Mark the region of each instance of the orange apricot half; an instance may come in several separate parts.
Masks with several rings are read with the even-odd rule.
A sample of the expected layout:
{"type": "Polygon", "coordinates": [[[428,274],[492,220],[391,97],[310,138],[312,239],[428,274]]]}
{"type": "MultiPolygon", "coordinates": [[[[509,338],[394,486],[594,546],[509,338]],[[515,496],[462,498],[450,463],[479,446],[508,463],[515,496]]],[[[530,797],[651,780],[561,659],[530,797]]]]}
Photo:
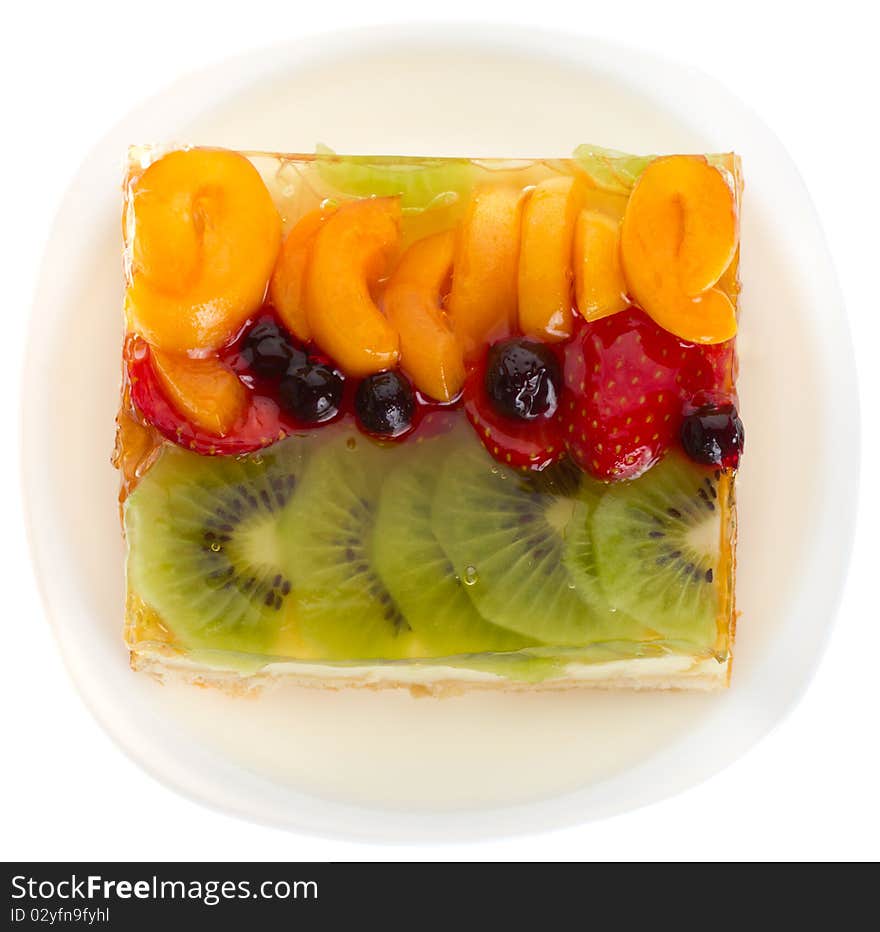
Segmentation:
{"type": "Polygon", "coordinates": [[[243,415],[248,403],[248,391],[235,373],[228,368],[216,357],[196,359],[164,352],[153,348],[151,352],[151,358],[153,369],[168,400],[185,419],[208,432],[220,436],[226,435],[243,415]]]}
{"type": "Polygon", "coordinates": [[[214,350],[229,342],[254,310],[261,304],[280,244],[282,220],[256,168],[241,154],[224,150],[192,149],[171,152],[150,165],[132,184],[130,210],[132,252],[131,277],[126,297],[126,312],[130,328],[154,346],[170,352],[214,350]]]}
{"type": "Polygon", "coordinates": [[[619,222],[601,211],[582,210],[575,225],[573,261],[577,310],[586,321],[594,321],[626,309],[630,305],[626,293],[627,288],[621,267],[619,251],[619,222]]]}
{"type": "Polygon", "coordinates": [[[333,208],[317,208],[302,216],[292,228],[285,239],[278,257],[269,286],[270,299],[286,327],[303,342],[308,342],[311,338],[306,307],[306,296],[305,289],[307,268],[315,238],[326,218],[333,212],[333,208]]]}
{"type": "Polygon", "coordinates": [[[572,248],[575,223],[584,201],[584,182],[578,177],[557,177],[541,182],[533,189],[524,206],[518,280],[519,327],[524,334],[552,342],[568,339],[573,330],[572,289],[572,248]]]}
{"type": "Polygon", "coordinates": [[[703,343],[724,342],[736,334],[736,310],[727,295],[715,286],[735,256],[738,239],[738,209],[734,191],[722,173],[700,156],[672,156],[657,159],[649,164],[634,187],[622,221],[620,246],[622,266],[629,292],[638,304],[665,329],[686,340],[703,343]]]}
{"type": "Polygon", "coordinates": [[[429,397],[445,403],[454,399],[461,391],[466,376],[462,350],[442,306],[442,292],[449,279],[453,266],[455,239],[454,231],[445,231],[419,240],[407,250],[387,284],[384,300],[386,314],[400,335],[401,365],[419,390],[429,397]]]}
{"type": "Polygon", "coordinates": [[[399,336],[374,301],[371,292],[386,273],[390,258],[399,245],[401,230],[401,210],[399,197],[362,198],[343,204],[322,225],[315,238],[306,280],[306,302],[309,328],[316,343],[333,358],[347,375],[361,377],[394,367],[399,360],[399,336]]]}
{"type": "Polygon", "coordinates": [[[467,360],[480,356],[486,343],[509,334],[515,327],[517,304],[517,273],[520,245],[522,191],[510,185],[485,185],[474,191],[459,228],[455,251],[452,285],[447,310],[467,360]]]}
{"type": "Polygon", "coordinates": [[[644,308],[656,323],[666,330],[691,343],[710,344],[726,342],[737,334],[737,325],[735,308],[728,295],[718,288],[712,287],[696,297],[680,297],[667,303],[662,302],[651,309],[644,308]]]}

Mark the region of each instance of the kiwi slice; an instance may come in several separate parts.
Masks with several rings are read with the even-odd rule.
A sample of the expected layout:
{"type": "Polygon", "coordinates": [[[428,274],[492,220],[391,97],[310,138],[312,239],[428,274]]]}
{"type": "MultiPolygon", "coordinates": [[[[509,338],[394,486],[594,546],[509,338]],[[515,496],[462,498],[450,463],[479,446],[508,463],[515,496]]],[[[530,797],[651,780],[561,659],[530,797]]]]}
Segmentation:
{"type": "Polygon", "coordinates": [[[598,611],[606,611],[608,607],[598,579],[595,552],[592,536],[592,522],[593,514],[604,490],[604,486],[584,475],[573,506],[572,517],[567,528],[562,553],[562,560],[577,590],[586,603],[598,611]]]}
{"type": "Polygon", "coordinates": [[[718,581],[721,538],[721,510],[718,503],[717,480],[712,472],[671,451],[662,461],[637,480],[611,485],[595,509],[592,524],[599,580],[608,601],[657,631],[661,636],[706,645],[714,643],[719,605],[718,581]]]}
{"type": "Polygon", "coordinates": [[[576,589],[592,612],[592,640],[590,646],[603,642],[610,646],[615,642],[638,643],[657,638],[657,633],[650,627],[638,621],[615,605],[611,604],[605,594],[599,579],[595,544],[593,538],[593,514],[608,486],[584,474],[575,503],[571,521],[566,531],[563,552],[563,562],[576,589]]]}
{"type": "MultiPolygon", "coordinates": [[[[567,460],[538,474],[517,471],[495,463],[477,442],[448,457],[441,471],[432,514],[435,531],[457,573],[467,583],[467,593],[485,620],[543,642],[558,645],[583,645],[608,636],[609,611],[595,609],[583,595],[565,560],[566,538],[572,528],[582,482],[580,470],[567,460]]],[[[628,623],[622,618],[623,635],[629,635],[628,623]]]]}
{"type": "Polygon", "coordinates": [[[403,211],[417,211],[451,202],[468,193],[473,184],[475,170],[471,162],[465,159],[437,159],[406,157],[357,156],[339,156],[326,146],[318,145],[316,163],[321,179],[339,192],[359,197],[400,195],[403,211]]]}
{"type": "Polygon", "coordinates": [[[448,436],[422,442],[397,465],[384,484],[376,518],[373,548],[376,569],[395,601],[424,645],[434,656],[512,651],[536,643],[531,639],[485,621],[466,592],[467,581],[458,573],[435,535],[432,520],[432,505],[441,463],[461,447],[454,438],[448,436]]]}
{"type": "Polygon", "coordinates": [[[169,445],[126,501],[123,520],[128,544],[127,574],[130,587],[187,647],[249,652],[269,651],[293,598],[292,583],[285,569],[278,533],[280,519],[288,507],[302,469],[303,447],[300,439],[289,439],[266,452],[239,459],[203,456],[169,445]]]}
{"type": "Polygon", "coordinates": [[[297,589],[298,633],[317,657],[329,660],[396,659],[415,655],[419,647],[409,624],[374,567],[373,551],[374,523],[383,482],[401,451],[392,447],[382,447],[358,433],[330,431],[313,452],[299,488],[296,505],[283,519],[283,533],[297,589]]]}

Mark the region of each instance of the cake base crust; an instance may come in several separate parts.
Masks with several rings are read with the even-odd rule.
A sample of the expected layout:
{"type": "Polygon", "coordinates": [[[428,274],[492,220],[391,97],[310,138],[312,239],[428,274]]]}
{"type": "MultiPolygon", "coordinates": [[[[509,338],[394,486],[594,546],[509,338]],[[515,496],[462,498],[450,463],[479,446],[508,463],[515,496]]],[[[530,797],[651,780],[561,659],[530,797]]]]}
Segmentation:
{"type": "Polygon", "coordinates": [[[132,650],[131,656],[132,669],[152,676],[161,682],[175,681],[205,688],[216,688],[232,696],[253,695],[279,684],[335,690],[358,688],[375,690],[402,689],[417,697],[449,697],[476,690],[528,691],[565,691],[577,689],[598,689],[716,691],[728,686],[731,664],[730,659],[698,658],[676,655],[568,665],[562,675],[537,682],[510,678],[487,672],[426,663],[407,667],[368,665],[344,667],[304,662],[273,662],[249,674],[202,664],[185,656],[149,650],[132,650]]]}

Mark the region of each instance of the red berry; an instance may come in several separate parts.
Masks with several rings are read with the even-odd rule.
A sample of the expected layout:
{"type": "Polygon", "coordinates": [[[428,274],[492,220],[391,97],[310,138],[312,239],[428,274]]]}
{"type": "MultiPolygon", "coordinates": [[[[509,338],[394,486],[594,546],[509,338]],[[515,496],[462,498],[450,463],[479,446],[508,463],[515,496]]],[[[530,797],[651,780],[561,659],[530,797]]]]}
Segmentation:
{"type": "Polygon", "coordinates": [[[691,344],[680,344],[687,349],[687,358],[681,370],[681,386],[686,398],[691,398],[698,393],[705,391],[731,393],[735,382],[737,365],[735,350],[735,342],[732,340],[724,343],[695,346],[691,344]]]}
{"type": "Polygon", "coordinates": [[[463,393],[465,412],[485,447],[494,458],[505,465],[539,471],[556,461],[564,454],[565,449],[558,419],[553,416],[538,417],[526,420],[506,416],[498,412],[486,390],[486,364],[484,360],[469,373],[463,393]]]}
{"type": "Polygon", "coordinates": [[[732,343],[706,347],[686,343],[657,325],[641,311],[633,309],[584,325],[565,351],[565,389],[560,412],[567,449],[580,466],[602,480],[634,479],[656,462],[675,441],[681,426],[683,400],[699,390],[731,385],[733,366],[732,343]]]}

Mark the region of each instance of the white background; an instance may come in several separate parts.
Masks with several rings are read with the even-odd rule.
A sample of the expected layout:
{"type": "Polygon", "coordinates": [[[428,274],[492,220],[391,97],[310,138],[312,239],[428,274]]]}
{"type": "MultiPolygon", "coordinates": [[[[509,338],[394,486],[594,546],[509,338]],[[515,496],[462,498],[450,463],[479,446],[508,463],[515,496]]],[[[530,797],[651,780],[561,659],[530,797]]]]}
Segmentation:
{"type": "MultiPolygon", "coordinates": [[[[834,4],[629,0],[619,3],[445,1],[441,11],[389,0],[324,4],[250,0],[233,4],[159,0],[126,4],[82,0],[75,4],[16,4],[5,11],[0,43],[0,124],[7,132],[0,154],[0,301],[4,338],[0,379],[6,454],[0,458],[0,478],[6,490],[0,553],[4,602],[0,615],[0,717],[0,859],[238,860],[243,859],[877,859],[880,855],[880,704],[876,682],[880,649],[880,599],[876,591],[880,514],[874,476],[880,456],[880,393],[879,389],[880,137],[877,124],[880,83],[876,37],[864,0],[835,0],[834,4]],[[851,571],[830,646],[808,694],[784,723],[740,762],[702,786],[656,806],[614,819],[533,838],[465,846],[387,848],[314,839],[254,826],[199,807],[154,782],[124,757],[90,717],[71,684],[44,619],[27,552],[21,512],[18,437],[19,390],[27,317],[47,229],[70,177],[97,139],[133,105],[191,69],[287,37],[351,25],[443,19],[528,23],[615,39],[684,61],[714,75],[749,104],[778,134],[800,168],[823,220],[847,303],[861,379],[863,434],[860,518],[851,571]]],[[[834,442],[833,424],[815,424],[820,442],[834,442]]],[[[852,475],[840,475],[839,482],[854,482],[859,452],[852,450],[852,475]]]]}

